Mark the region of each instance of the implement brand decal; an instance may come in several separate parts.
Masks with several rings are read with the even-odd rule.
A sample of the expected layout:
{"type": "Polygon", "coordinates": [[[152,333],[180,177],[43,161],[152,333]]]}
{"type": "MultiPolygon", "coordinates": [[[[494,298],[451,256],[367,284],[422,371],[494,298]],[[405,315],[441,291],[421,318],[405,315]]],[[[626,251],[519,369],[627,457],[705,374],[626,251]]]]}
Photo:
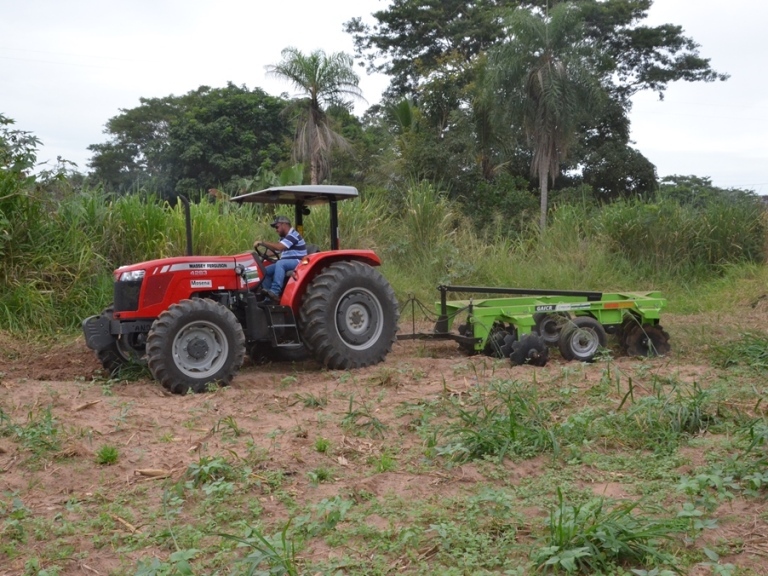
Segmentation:
{"type": "Polygon", "coordinates": [[[191,280],[189,285],[193,288],[211,288],[212,286],[212,281],[210,280],[191,280]]]}
{"type": "Polygon", "coordinates": [[[552,305],[540,305],[535,307],[535,312],[546,312],[565,311],[587,309],[591,308],[591,304],[587,302],[583,303],[562,304],[552,305]]]}

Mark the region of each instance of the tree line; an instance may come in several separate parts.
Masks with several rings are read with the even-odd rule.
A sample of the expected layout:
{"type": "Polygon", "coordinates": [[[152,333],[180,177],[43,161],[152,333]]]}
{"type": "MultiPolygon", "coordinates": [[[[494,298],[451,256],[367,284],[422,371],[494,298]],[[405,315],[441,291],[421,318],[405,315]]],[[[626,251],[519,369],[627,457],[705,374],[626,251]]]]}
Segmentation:
{"type": "Polygon", "coordinates": [[[305,171],[302,181],[352,184],[391,191],[409,182],[427,180],[447,190],[453,198],[464,200],[468,211],[480,218],[488,211],[540,214],[542,230],[549,202],[576,195],[598,201],[646,195],[659,188],[654,165],[630,142],[631,97],[640,90],[662,94],[675,81],[708,82],[727,79],[699,54],[699,46],[676,24],[650,26],[644,23],[653,0],[394,0],[367,19],[353,17],[343,25],[355,42],[354,59],[391,78],[382,100],[359,117],[352,114],[354,100],[362,98],[352,56],[319,50],[306,54],[289,47],[267,72],[290,83],[302,95],[294,100],[231,84],[222,88],[200,87],[181,96],[141,99],[139,107],[123,110],[107,122],[108,142],[92,145],[91,176],[119,193],[147,185],[167,196],[182,193],[194,196],[214,187],[235,191],[253,183],[267,182],[288,167],[300,165],[305,171]]]}

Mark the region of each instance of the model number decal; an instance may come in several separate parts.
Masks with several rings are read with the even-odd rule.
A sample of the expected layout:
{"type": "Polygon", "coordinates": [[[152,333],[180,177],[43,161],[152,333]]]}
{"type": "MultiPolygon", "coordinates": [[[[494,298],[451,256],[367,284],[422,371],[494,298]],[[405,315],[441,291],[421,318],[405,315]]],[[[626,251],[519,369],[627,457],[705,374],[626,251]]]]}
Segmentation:
{"type": "Polygon", "coordinates": [[[192,288],[211,288],[212,286],[212,281],[210,280],[192,280],[191,279],[190,284],[192,288]]]}

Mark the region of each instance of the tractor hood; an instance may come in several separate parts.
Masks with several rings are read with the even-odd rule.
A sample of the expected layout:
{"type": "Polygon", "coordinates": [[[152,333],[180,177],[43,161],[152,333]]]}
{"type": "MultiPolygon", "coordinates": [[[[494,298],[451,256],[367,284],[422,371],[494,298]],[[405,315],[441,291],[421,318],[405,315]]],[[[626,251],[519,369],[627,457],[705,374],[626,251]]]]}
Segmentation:
{"type": "MultiPolygon", "coordinates": [[[[143,271],[148,275],[186,270],[198,270],[211,272],[218,270],[235,269],[237,257],[229,256],[181,256],[152,260],[119,267],[113,273],[115,280],[126,279],[132,273],[143,271]]],[[[139,279],[136,274],[130,279],[139,279]]]]}

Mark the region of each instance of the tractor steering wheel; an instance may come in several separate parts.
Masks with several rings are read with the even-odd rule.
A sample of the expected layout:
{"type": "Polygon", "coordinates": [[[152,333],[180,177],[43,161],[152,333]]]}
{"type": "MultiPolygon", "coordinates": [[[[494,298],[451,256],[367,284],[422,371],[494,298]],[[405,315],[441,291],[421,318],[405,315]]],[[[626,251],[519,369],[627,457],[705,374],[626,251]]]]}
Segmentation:
{"type": "Polygon", "coordinates": [[[262,244],[254,245],[254,250],[259,256],[263,261],[267,261],[273,263],[275,263],[280,257],[278,252],[262,244]]]}

